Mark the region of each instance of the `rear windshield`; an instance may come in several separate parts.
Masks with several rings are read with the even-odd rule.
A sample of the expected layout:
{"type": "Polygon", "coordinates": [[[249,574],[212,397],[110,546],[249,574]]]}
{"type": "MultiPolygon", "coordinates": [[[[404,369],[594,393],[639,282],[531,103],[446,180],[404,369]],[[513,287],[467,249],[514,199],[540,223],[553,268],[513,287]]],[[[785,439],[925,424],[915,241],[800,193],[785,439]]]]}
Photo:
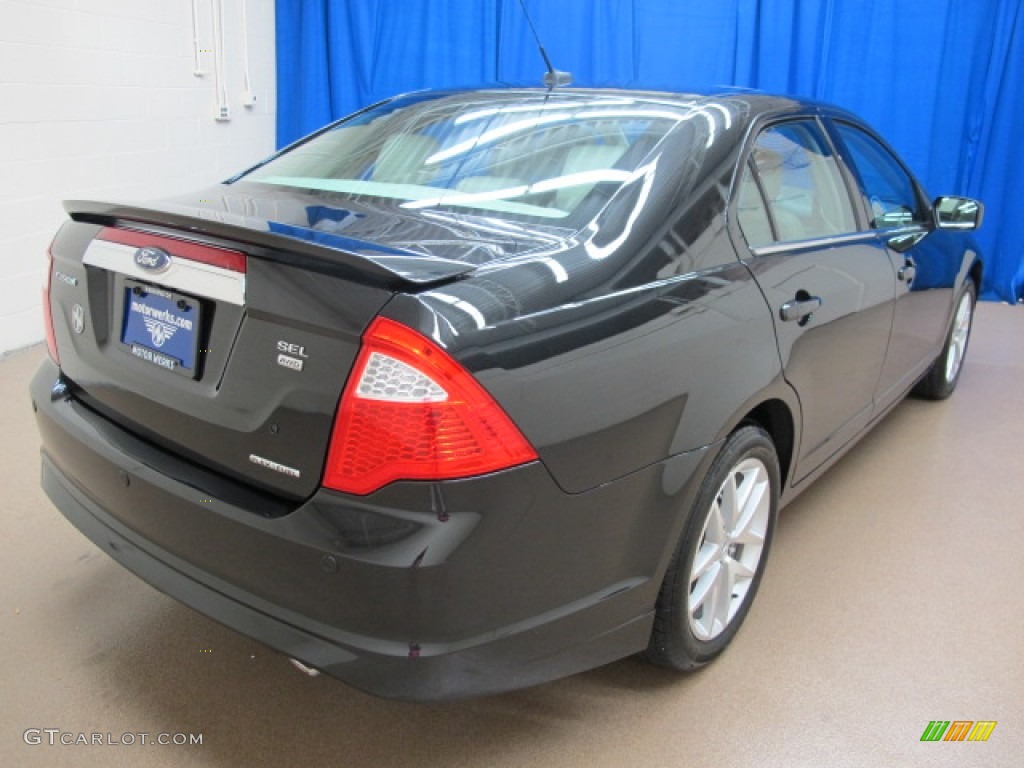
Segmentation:
{"type": "Polygon", "coordinates": [[[492,215],[504,219],[546,221],[554,225],[572,225],[584,211],[593,211],[636,175],[644,159],[671,128],[693,115],[677,105],[606,96],[590,98],[483,94],[467,96],[413,96],[392,101],[358,115],[290,149],[241,177],[244,181],[289,187],[361,199],[385,199],[409,210],[434,209],[492,215]]]}

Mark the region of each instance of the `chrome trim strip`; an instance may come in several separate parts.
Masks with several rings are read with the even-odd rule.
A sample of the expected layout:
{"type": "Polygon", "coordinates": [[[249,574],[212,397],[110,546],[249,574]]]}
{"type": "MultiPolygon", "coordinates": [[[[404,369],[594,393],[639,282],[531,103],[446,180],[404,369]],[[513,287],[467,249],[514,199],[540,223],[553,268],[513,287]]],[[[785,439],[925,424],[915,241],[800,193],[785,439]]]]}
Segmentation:
{"type": "Polygon", "coordinates": [[[915,225],[888,228],[812,239],[786,242],[750,248],[751,253],[756,256],[769,255],[788,251],[851,244],[879,239],[890,239],[894,237],[920,233],[927,234],[928,230],[925,226],[915,225]]]}
{"type": "Polygon", "coordinates": [[[134,278],[157,284],[166,288],[198,296],[241,306],[245,305],[245,274],[180,257],[174,258],[170,267],[166,272],[156,275],[137,266],[134,261],[135,247],[97,239],[91,242],[83,257],[84,264],[109,270],[134,278]]]}
{"type": "Polygon", "coordinates": [[[875,230],[876,234],[883,236],[900,235],[921,233],[926,234],[929,232],[929,227],[919,224],[912,224],[905,226],[899,226],[875,230]]]}
{"type": "Polygon", "coordinates": [[[867,242],[876,240],[879,233],[874,231],[850,234],[779,243],[769,245],[749,248],[755,256],[771,255],[782,252],[812,248],[818,248],[839,245],[854,244],[860,242],[867,242]]]}

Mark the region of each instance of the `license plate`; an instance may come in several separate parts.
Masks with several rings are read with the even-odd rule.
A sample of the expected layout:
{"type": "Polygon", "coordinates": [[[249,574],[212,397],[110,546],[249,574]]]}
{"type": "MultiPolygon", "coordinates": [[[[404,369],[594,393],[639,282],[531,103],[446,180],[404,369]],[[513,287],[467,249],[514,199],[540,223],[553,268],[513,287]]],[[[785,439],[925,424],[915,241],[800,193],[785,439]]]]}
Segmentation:
{"type": "Polygon", "coordinates": [[[121,340],[133,355],[165,369],[181,373],[192,373],[195,368],[198,347],[200,306],[196,299],[143,284],[127,282],[125,292],[125,306],[121,340]]]}

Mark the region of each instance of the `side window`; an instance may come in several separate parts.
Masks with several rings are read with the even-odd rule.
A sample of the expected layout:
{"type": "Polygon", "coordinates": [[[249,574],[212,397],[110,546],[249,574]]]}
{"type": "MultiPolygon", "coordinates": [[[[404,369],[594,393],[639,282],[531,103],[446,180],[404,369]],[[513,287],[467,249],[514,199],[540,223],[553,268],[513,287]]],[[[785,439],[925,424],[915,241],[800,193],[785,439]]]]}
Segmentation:
{"type": "Polygon", "coordinates": [[[755,247],[771,244],[774,240],[773,230],[763,198],[755,180],[751,168],[749,161],[745,167],[739,190],[737,205],[738,222],[749,245],[755,247]]]}
{"type": "Polygon", "coordinates": [[[870,205],[873,228],[877,229],[924,222],[925,218],[912,180],[900,164],[885,147],[872,137],[854,126],[836,123],[836,128],[846,147],[862,187],[862,191],[870,205]]]}
{"type": "MultiPolygon", "coordinates": [[[[777,242],[797,241],[843,234],[856,231],[855,215],[839,167],[817,123],[807,120],[787,123],[767,128],[757,139],[751,157],[758,178],[772,226],[772,239],[777,242]]],[[[738,204],[740,225],[749,244],[754,247],[765,244],[763,228],[751,202],[758,194],[748,167],[740,187],[738,204]]]]}

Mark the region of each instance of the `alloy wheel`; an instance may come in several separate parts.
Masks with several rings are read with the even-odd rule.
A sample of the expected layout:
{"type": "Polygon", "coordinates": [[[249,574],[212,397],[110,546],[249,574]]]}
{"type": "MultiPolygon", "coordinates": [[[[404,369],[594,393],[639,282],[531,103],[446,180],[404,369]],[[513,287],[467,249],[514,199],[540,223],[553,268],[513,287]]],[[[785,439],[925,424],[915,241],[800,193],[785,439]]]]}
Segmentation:
{"type": "Polygon", "coordinates": [[[952,382],[956,377],[960,369],[966,350],[972,318],[971,314],[972,302],[969,292],[965,292],[959,303],[951,332],[946,359],[945,374],[947,382],[952,382]]]}
{"type": "Polygon", "coordinates": [[[727,628],[746,598],[763,553],[770,518],[771,502],[770,481],[767,469],[759,459],[747,458],[740,462],[729,472],[709,510],[693,560],[687,604],[690,628],[696,638],[702,641],[712,641],[727,628]]]}

